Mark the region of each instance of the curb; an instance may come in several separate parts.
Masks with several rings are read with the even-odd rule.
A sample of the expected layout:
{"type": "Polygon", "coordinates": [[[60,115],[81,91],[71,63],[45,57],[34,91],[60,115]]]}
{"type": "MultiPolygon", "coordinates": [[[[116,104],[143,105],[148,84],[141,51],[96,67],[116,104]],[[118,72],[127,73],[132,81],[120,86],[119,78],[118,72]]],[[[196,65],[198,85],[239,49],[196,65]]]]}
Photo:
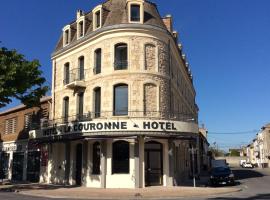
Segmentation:
{"type": "Polygon", "coordinates": [[[21,191],[17,191],[22,195],[36,197],[56,198],[61,198],[66,199],[64,198],[73,199],[85,199],[94,200],[99,199],[106,200],[125,199],[130,200],[147,199],[151,200],[158,199],[174,199],[185,198],[190,197],[188,198],[197,197],[201,197],[199,196],[208,197],[213,197],[221,195],[230,194],[239,192],[243,190],[242,188],[235,188],[235,190],[231,191],[226,191],[214,194],[206,194],[208,195],[200,194],[188,196],[186,195],[181,195],[163,196],[144,196],[139,193],[134,194],[134,196],[130,196],[124,197],[123,196],[107,197],[96,196],[92,197],[74,197],[57,195],[53,195],[35,194],[30,194],[27,192],[21,191]]]}

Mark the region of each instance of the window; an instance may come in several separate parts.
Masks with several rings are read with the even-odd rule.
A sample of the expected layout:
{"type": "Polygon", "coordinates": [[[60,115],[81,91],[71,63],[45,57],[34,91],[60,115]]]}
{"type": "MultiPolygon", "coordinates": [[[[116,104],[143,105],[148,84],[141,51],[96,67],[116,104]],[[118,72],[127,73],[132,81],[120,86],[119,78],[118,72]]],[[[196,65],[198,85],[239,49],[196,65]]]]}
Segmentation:
{"type": "Polygon", "coordinates": [[[121,44],[116,44],[115,47],[115,59],[114,64],[115,70],[120,70],[127,69],[128,65],[128,60],[127,62],[128,57],[127,52],[127,44],[123,43],[119,43],[121,44]]]}
{"type": "Polygon", "coordinates": [[[93,165],[92,174],[99,175],[100,173],[100,168],[101,152],[101,147],[99,142],[95,142],[93,145],[93,165]]]}
{"type": "Polygon", "coordinates": [[[113,174],[122,173],[129,173],[129,143],[125,141],[118,141],[113,143],[113,147],[112,164],[112,172],[113,174]]]}
{"type": "Polygon", "coordinates": [[[69,111],[69,97],[65,97],[63,100],[63,118],[64,122],[67,122],[68,121],[69,111]]]}
{"type": "Polygon", "coordinates": [[[64,83],[65,85],[70,83],[70,67],[69,63],[66,63],[64,66],[64,83]]]}
{"type": "Polygon", "coordinates": [[[117,84],[114,88],[114,115],[117,116],[128,115],[128,85],[122,84],[118,85],[117,84]]]}
{"type": "Polygon", "coordinates": [[[101,49],[97,49],[96,51],[95,49],[95,66],[94,73],[97,74],[101,73],[101,60],[102,62],[101,57],[101,51],[102,53],[101,49]]]}
{"type": "Polygon", "coordinates": [[[98,10],[95,14],[95,24],[96,22],[95,26],[96,24],[95,28],[99,28],[101,25],[101,12],[99,11],[98,10]]]}
{"type": "Polygon", "coordinates": [[[140,22],[140,5],[131,5],[131,8],[130,21],[135,22],[140,22]]]}
{"type": "Polygon", "coordinates": [[[95,116],[96,118],[100,117],[101,107],[101,88],[99,87],[95,89],[94,92],[94,108],[95,116]]]}
{"type": "Polygon", "coordinates": [[[30,112],[28,115],[27,113],[24,117],[24,128],[26,129],[30,129],[31,127],[32,119],[32,115],[30,112]]]}
{"type": "Polygon", "coordinates": [[[79,63],[78,76],[78,80],[83,80],[84,78],[84,56],[81,56],[79,59],[79,63]]]}
{"type": "Polygon", "coordinates": [[[79,33],[80,34],[77,36],[82,37],[84,36],[84,22],[82,21],[80,21],[78,25],[79,33]]]}
{"type": "Polygon", "coordinates": [[[69,30],[65,30],[64,39],[65,37],[64,42],[65,40],[64,44],[67,45],[69,44],[69,36],[70,38],[69,34],[69,30]]]}
{"type": "Polygon", "coordinates": [[[12,134],[16,133],[17,123],[17,117],[13,117],[15,118],[7,119],[5,122],[5,134],[12,134]]]}
{"type": "Polygon", "coordinates": [[[82,92],[83,93],[79,93],[78,96],[78,117],[80,121],[82,119],[84,110],[83,111],[84,103],[84,93],[82,92]]]}

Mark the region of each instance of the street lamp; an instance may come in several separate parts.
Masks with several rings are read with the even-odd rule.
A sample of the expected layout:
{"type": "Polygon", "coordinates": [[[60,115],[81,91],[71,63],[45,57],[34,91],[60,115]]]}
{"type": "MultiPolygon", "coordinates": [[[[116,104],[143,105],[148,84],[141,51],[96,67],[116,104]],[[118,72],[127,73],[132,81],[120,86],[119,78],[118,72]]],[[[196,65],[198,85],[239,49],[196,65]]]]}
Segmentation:
{"type": "Polygon", "coordinates": [[[193,181],[193,187],[196,187],[196,183],[195,170],[195,154],[197,150],[197,149],[193,147],[193,144],[191,149],[188,150],[191,152],[192,156],[192,167],[193,181]]]}

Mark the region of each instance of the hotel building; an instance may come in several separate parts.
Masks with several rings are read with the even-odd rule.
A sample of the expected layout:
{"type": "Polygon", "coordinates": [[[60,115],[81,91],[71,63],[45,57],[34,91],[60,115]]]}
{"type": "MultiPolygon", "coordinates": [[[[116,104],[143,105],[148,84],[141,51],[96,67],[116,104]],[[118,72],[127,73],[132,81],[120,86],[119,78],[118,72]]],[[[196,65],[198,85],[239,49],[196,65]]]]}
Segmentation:
{"type": "Polygon", "coordinates": [[[52,100],[51,119],[44,123],[41,129],[30,132],[31,142],[42,145],[42,152],[47,156],[40,172],[40,181],[47,183],[75,185],[97,188],[142,188],[148,186],[169,186],[178,185],[193,172],[199,173],[200,166],[199,159],[195,154],[195,161],[191,162],[190,147],[198,148],[198,108],[195,101],[195,92],[192,75],[186,57],[182,51],[182,45],[178,43],[178,33],[173,30],[172,16],[161,17],[155,4],[149,1],[141,0],[107,0],[102,4],[98,5],[89,12],[77,11],[76,19],[72,22],[63,27],[61,36],[52,55],[52,100]]]}

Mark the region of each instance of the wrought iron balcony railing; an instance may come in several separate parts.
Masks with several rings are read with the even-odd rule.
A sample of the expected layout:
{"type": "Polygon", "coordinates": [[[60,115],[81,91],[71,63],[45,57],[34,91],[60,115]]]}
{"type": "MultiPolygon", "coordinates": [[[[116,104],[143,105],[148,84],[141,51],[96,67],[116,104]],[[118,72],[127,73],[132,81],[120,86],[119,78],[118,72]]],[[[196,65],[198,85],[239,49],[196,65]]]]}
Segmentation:
{"type": "Polygon", "coordinates": [[[155,111],[127,111],[124,116],[122,112],[121,115],[115,115],[115,111],[104,111],[100,112],[90,112],[80,115],[79,114],[70,116],[63,117],[52,120],[46,120],[42,121],[41,126],[43,128],[49,127],[55,124],[62,124],[76,122],[86,121],[90,121],[96,119],[117,119],[121,118],[126,119],[124,118],[131,119],[141,119],[162,120],[169,120],[187,122],[195,123],[199,122],[197,116],[184,114],[180,113],[165,112],[155,111]]]}
{"type": "Polygon", "coordinates": [[[63,81],[64,85],[67,85],[73,82],[78,81],[83,81],[85,78],[85,69],[77,68],[75,69],[73,69],[69,71],[69,74],[66,74],[66,78],[63,81]]]}

